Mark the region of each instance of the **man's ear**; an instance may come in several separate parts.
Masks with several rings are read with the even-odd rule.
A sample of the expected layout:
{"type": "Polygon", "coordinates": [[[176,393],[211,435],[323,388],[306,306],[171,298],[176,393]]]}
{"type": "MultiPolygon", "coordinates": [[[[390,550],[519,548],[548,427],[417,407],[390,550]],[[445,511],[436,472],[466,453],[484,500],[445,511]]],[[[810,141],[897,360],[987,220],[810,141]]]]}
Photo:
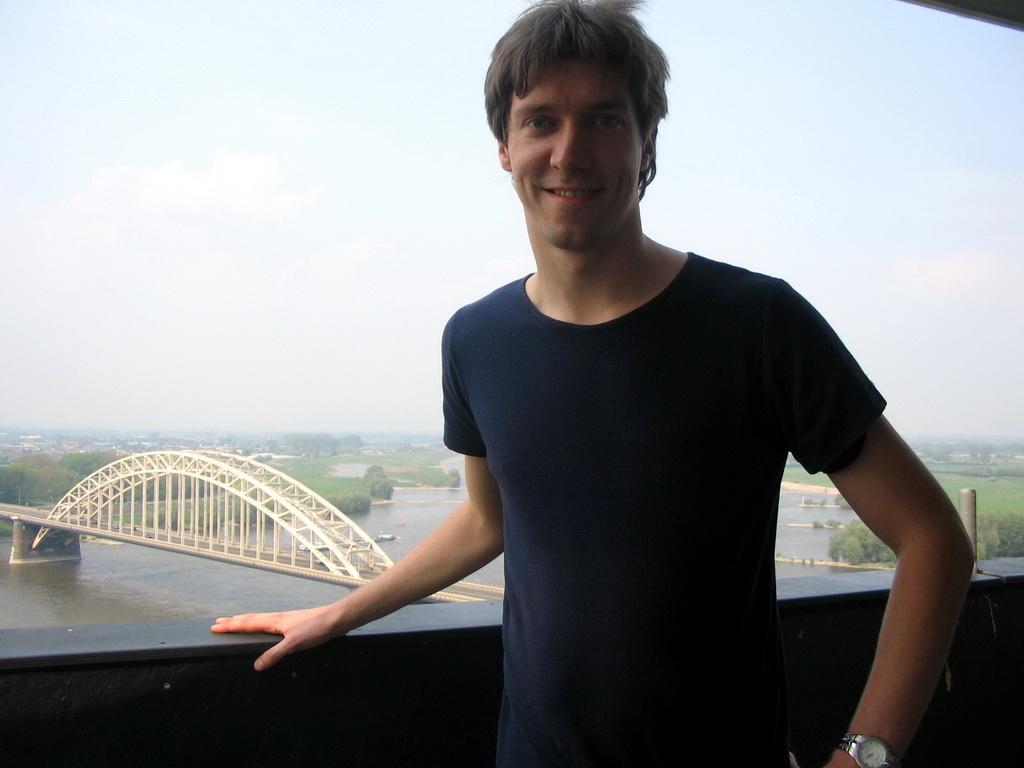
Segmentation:
{"type": "Polygon", "coordinates": [[[507,144],[499,141],[498,148],[498,153],[501,166],[505,171],[511,173],[512,169],[511,162],[509,156],[507,144]]]}
{"type": "Polygon", "coordinates": [[[642,151],[640,168],[642,172],[646,172],[650,167],[652,161],[655,155],[655,149],[658,129],[655,127],[645,142],[642,151]]]}

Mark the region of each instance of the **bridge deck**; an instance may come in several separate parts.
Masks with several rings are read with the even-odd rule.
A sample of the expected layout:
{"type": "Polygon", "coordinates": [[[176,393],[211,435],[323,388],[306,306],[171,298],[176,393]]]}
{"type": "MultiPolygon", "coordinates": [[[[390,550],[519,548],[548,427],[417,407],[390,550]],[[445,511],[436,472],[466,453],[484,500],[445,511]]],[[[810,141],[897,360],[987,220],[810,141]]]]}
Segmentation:
{"type": "MultiPolygon", "coordinates": [[[[274,550],[270,547],[203,539],[188,533],[133,526],[126,526],[124,530],[102,530],[92,526],[59,520],[49,520],[50,509],[0,503],[0,517],[42,528],[50,528],[130,544],[134,544],[227,563],[335,584],[353,589],[369,582],[374,576],[358,578],[332,572],[310,553],[301,553],[291,562],[282,562],[274,555],[291,555],[288,550],[274,550]]],[[[460,602],[502,599],[504,591],[500,586],[461,581],[429,598],[425,602],[460,602]]]]}

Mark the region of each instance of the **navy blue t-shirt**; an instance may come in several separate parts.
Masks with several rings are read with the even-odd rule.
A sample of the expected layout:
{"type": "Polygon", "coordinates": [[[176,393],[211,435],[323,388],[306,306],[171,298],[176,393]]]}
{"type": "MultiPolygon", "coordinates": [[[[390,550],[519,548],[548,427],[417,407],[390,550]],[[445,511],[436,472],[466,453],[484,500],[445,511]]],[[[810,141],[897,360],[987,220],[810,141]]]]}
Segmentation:
{"type": "Polygon", "coordinates": [[[721,727],[764,755],[765,765],[787,765],[784,687],[775,603],[774,540],[781,473],[789,451],[811,472],[833,465],[883,411],[884,401],[822,317],[785,282],[692,255],[676,278],[656,299],[611,322],[586,327],[564,323],[541,314],[530,302],[521,279],[456,312],[443,338],[445,442],[453,451],[485,458],[500,487],[503,506],[506,585],[504,612],[505,682],[498,764],[510,768],[537,766],[678,766],[690,733],[706,746],[721,727]]]}

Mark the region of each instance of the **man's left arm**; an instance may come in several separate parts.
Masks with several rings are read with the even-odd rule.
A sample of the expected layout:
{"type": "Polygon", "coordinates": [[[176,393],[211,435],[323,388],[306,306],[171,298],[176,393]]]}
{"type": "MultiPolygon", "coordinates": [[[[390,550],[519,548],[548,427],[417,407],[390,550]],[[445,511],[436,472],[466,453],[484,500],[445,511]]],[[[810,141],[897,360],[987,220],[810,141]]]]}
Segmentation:
{"type": "MultiPolygon", "coordinates": [[[[864,522],[897,555],[897,565],[870,675],[858,706],[849,726],[849,732],[875,736],[885,740],[899,757],[904,754],[937,685],[974,566],[974,555],[958,515],[942,488],[883,416],[869,428],[860,456],[850,466],[829,475],[835,486],[864,522]]],[[[856,765],[848,753],[837,751],[828,765],[837,768],[856,765]]]]}

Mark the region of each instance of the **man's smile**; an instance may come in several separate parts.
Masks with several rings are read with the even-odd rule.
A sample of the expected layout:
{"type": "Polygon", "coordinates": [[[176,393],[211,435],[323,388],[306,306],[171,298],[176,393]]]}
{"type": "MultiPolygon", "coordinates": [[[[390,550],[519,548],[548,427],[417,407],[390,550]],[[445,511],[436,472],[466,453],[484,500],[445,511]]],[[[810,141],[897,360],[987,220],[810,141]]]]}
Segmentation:
{"type": "Polygon", "coordinates": [[[574,198],[572,199],[589,197],[596,194],[600,190],[592,189],[546,189],[547,192],[556,196],[566,198],[574,198]]]}

